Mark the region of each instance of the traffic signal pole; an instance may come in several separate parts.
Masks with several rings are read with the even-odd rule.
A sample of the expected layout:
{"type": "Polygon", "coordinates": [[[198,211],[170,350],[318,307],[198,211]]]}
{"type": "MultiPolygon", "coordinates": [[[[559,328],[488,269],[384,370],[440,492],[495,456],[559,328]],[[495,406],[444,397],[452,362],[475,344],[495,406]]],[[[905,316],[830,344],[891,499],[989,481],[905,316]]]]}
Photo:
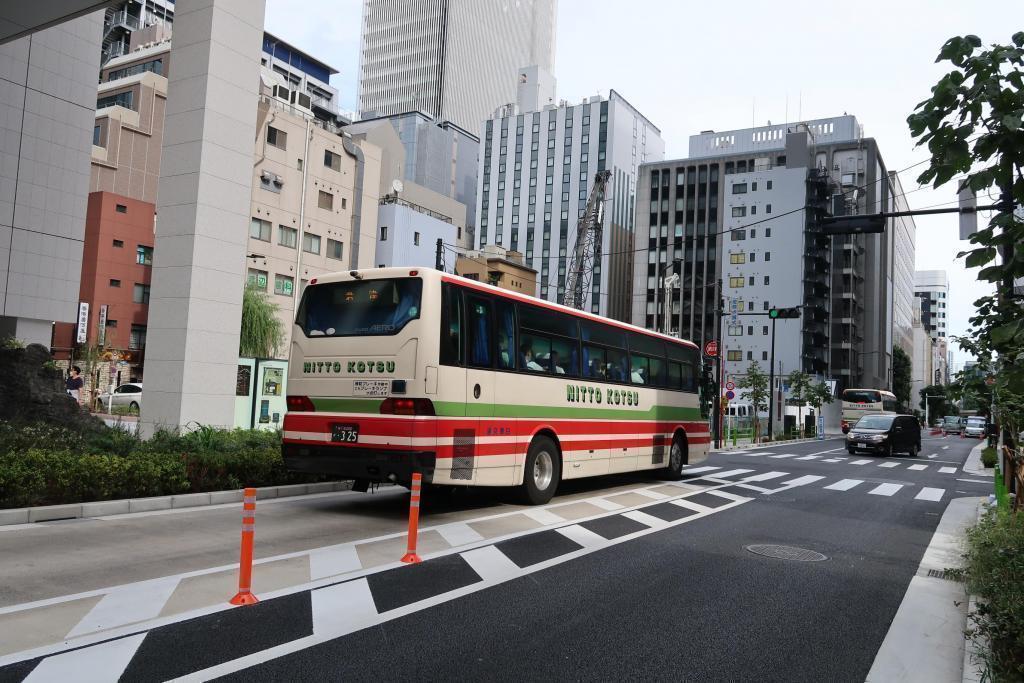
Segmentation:
{"type": "Polygon", "coordinates": [[[774,382],[775,360],[775,342],[776,316],[771,316],[770,362],[769,383],[770,398],[768,409],[768,441],[774,440],[773,423],[773,418],[775,410],[775,391],[774,382]]]}
{"type": "Polygon", "coordinates": [[[721,447],[721,402],[722,370],[724,346],[722,335],[722,299],[721,278],[717,280],[718,303],[716,310],[716,333],[718,344],[716,358],[716,373],[712,429],[714,438],[714,447],[717,449],[721,447]]]}

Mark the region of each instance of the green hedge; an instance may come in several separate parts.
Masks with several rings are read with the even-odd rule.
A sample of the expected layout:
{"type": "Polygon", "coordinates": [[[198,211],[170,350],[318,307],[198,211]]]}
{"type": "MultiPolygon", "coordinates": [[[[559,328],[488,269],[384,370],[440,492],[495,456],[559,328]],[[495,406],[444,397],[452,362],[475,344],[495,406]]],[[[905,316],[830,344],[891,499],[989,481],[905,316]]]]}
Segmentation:
{"type": "Polygon", "coordinates": [[[267,486],[318,481],[321,477],[288,472],[280,455],[280,432],[240,430],[229,431],[206,428],[183,434],[163,431],[146,442],[117,428],[83,434],[47,425],[16,425],[0,422],[0,507],[19,507],[235,489],[245,486],[267,486]]]}
{"type": "Polygon", "coordinates": [[[971,592],[980,597],[977,610],[969,616],[973,625],[967,633],[982,643],[987,640],[988,646],[985,657],[991,681],[1024,681],[1024,515],[992,510],[968,534],[968,547],[964,574],[971,592]]]}

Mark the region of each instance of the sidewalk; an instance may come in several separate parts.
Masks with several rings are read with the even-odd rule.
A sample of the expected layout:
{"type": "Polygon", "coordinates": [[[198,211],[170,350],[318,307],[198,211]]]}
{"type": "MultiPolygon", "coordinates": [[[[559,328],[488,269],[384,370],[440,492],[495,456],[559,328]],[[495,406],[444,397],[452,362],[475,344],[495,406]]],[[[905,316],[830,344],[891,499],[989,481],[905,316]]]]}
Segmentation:
{"type": "MultiPolygon", "coordinates": [[[[731,441],[723,441],[723,447],[718,449],[712,447],[711,452],[728,452],[732,450],[748,449],[752,447],[757,448],[768,448],[780,445],[786,445],[798,443],[811,442],[818,440],[815,436],[806,438],[788,439],[779,439],[772,441],[763,440],[756,444],[749,439],[737,440],[734,446],[731,441]]],[[[823,441],[844,437],[841,432],[830,433],[826,432],[823,441]]]]}

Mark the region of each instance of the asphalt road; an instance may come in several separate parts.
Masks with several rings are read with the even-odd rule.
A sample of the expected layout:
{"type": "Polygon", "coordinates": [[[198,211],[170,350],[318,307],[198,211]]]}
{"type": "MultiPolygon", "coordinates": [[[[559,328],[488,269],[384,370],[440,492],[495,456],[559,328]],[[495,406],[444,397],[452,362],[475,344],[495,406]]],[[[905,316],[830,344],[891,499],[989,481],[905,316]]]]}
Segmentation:
{"type": "MultiPolygon", "coordinates": [[[[961,471],[974,440],[925,437],[919,458],[849,456],[840,440],[776,446],[747,452],[712,454],[688,479],[711,490],[687,493],[684,500],[660,503],[555,530],[547,530],[350,581],[267,600],[253,608],[230,610],[141,632],[119,666],[126,680],[161,680],[190,674],[195,681],[222,676],[234,680],[452,679],[864,680],[947,503],[955,497],[987,495],[992,486],[961,471]],[[823,561],[794,561],[756,555],[746,547],[761,544],[790,546],[822,554],[823,561]]],[[[72,653],[0,668],[0,680],[18,680],[35,670],[92,650],[109,662],[115,641],[72,653]]],[[[636,479],[613,477],[586,485],[627,487],[636,479]]],[[[457,499],[444,514],[479,514],[476,502],[463,511],[457,499]]],[[[595,489],[576,484],[569,495],[594,495],[595,489]]]]}

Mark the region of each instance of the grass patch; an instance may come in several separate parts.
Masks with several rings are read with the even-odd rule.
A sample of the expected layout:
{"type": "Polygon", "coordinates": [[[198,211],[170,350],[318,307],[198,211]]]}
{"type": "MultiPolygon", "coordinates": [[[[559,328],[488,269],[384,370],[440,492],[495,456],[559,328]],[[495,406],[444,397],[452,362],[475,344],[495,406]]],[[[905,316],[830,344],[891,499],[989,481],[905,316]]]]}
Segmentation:
{"type": "Polygon", "coordinates": [[[1024,515],[1015,515],[1002,510],[990,510],[977,525],[968,531],[967,560],[963,575],[971,592],[979,596],[978,609],[970,615],[968,636],[983,644],[987,640],[988,648],[980,648],[984,653],[990,681],[1024,681],[1024,515]]]}

